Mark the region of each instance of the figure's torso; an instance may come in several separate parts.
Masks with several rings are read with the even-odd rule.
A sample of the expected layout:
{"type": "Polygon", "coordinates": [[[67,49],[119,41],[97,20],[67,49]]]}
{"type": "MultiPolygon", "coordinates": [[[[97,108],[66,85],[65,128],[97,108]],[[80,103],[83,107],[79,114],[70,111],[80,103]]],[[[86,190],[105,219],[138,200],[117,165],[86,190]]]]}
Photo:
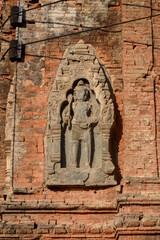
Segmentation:
{"type": "Polygon", "coordinates": [[[90,117],[90,109],[91,107],[89,103],[87,102],[77,102],[79,103],[75,103],[74,108],[74,113],[73,117],[72,124],[76,124],[80,126],[79,127],[83,128],[87,128],[89,127],[90,117]]]}

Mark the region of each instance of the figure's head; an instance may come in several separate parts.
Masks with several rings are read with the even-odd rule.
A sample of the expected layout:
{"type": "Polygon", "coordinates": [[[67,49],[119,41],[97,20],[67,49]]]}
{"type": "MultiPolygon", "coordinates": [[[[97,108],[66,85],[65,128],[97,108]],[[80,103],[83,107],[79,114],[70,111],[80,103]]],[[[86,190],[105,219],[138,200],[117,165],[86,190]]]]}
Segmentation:
{"type": "Polygon", "coordinates": [[[83,80],[79,80],[79,81],[77,85],[78,86],[84,86],[84,84],[83,80]]]}
{"type": "Polygon", "coordinates": [[[75,89],[75,96],[78,101],[85,101],[87,100],[89,96],[89,92],[85,85],[84,81],[81,79],[80,79],[77,84],[76,88],[75,89]]]}

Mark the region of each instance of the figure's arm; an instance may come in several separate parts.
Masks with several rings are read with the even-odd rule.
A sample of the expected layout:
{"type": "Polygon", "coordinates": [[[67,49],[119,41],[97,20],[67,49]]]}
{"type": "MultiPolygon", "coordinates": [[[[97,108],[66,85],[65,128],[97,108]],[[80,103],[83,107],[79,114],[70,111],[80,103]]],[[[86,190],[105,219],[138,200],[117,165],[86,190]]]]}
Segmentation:
{"type": "Polygon", "coordinates": [[[99,116],[98,112],[99,112],[97,108],[94,106],[94,108],[91,104],[91,124],[97,124],[99,120],[99,116]]]}
{"type": "Polygon", "coordinates": [[[68,106],[69,110],[68,113],[68,128],[70,131],[71,127],[72,115],[72,109],[73,101],[72,103],[73,99],[73,97],[70,93],[68,96],[68,101],[69,105],[68,106]]]}
{"type": "Polygon", "coordinates": [[[69,111],[68,107],[68,105],[64,110],[62,114],[62,127],[65,127],[65,125],[68,125],[69,116],[69,112],[68,109],[69,111]]]}

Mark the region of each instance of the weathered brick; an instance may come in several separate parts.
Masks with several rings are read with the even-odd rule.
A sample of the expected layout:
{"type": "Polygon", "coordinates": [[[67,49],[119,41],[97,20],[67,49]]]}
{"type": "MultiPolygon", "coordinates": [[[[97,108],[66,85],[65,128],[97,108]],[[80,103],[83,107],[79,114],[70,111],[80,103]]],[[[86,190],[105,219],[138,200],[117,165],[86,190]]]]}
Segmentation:
{"type": "MultiPolygon", "coordinates": [[[[35,41],[52,36],[56,36],[88,29],[80,25],[92,27],[108,25],[115,25],[102,29],[106,31],[90,31],[85,33],[32,44],[26,45],[24,61],[16,63],[10,62],[7,54],[4,60],[0,62],[0,193],[0,202],[5,201],[1,206],[0,239],[48,240],[55,238],[64,239],[112,239],[116,237],[120,240],[159,240],[159,212],[160,192],[159,188],[160,140],[160,99],[159,94],[160,56],[159,52],[160,42],[159,32],[160,22],[160,16],[134,21],[129,20],[145,17],[159,12],[153,9],[160,9],[160,0],[146,0],[142,1],[122,0],[107,1],[97,0],[69,0],[26,12],[26,27],[15,30],[11,28],[9,20],[5,25],[1,33],[3,38],[9,41],[17,36],[24,43],[35,41]],[[69,46],[77,43],[79,39],[83,39],[85,43],[91,44],[94,48],[108,72],[113,90],[115,110],[115,123],[111,131],[110,142],[110,148],[112,157],[116,166],[115,173],[118,185],[114,187],[90,189],[71,188],[59,189],[49,189],[45,187],[46,135],[48,98],[57,73],[58,68],[64,53],[69,46]],[[146,233],[146,229],[152,229],[152,234],[146,233]],[[128,20],[128,23],[116,25],[113,23],[121,23],[128,20]],[[10,168],[6,170],[6,164],[10,163],[10,168]],[[57,22],[71,25],[62,25],[57,22]],[[29,56],[29,54],[41,56],[29,56]],[[7,188],[3,191],[6,184],[7,188]]],[[[19,4],[17,0],[6,1],[2,0],[0,4],[0,25],[9,16],[11,7],[19,4]]],[[[52,2],[48,0],[21,0],[20,4],[26,9],[52,2]]],[[[9,48],[9,42],[1,41],[1,55],[9,48]]]]}

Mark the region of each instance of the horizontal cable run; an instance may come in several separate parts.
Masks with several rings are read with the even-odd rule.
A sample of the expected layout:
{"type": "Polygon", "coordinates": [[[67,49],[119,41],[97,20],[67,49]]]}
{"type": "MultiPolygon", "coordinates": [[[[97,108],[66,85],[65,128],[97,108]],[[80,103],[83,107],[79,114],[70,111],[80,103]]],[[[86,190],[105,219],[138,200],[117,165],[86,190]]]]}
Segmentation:
{"type": "MultiPolygon", "coordinates": [[[[63,35],[57,36],[52,36],[47,38],[34,41],[26,43],[25,43],[22,45],[18,45],[15,47],[26,46],[32,44],[34,44],[46,41],[53,40],[66,37],[70,36],[77,35],[93,31],[100,31],[105,29],[103,28],[107,28],[111,27],[125,24],[138,21],[148,19],[155,17],[160,16],[160,12],[159,14],[151,15],[145,17],[133,19],[121,22],[111,24],[99,27],[90,28],[88,29],[77,32],[68,33],[63,35]]],[[[5,56],[11,48],[8,48],[4,54],[2,55],[1,60],[3,60],[5,56]]],[[[14,48],[13,46],[12,48],[14,48]]]]}
{"type": "Polygon", "coordinates": [[[34,54],[36,55],[32,54],[27,54],[26,52],[25,56],[28,56],[42,58],[48,58],[58,60],[64,60],[67,58],[60,58],[52,56],[40,55],[34,54]]]}
{"type": "MultiPolygon", "coordinates": [[[[88,29],[92,29],[94,27],[86,26],[81,24],[77,25],[79,24],[71,24],[59,22],[51,21],[53,22],[47,21],[43,21],[31,20],[27,20],[24,22],[28,23],[32,23],[32,24],[36,23],[45,24],[52,24],[66,26],[73,27],[84,28],[88,29]]],[[[101,31],[106,32],[111,32],[115,33],[118,32],[122,32],[120,31],[113,31],[101,29],[101,31]]]]}
{"type": "Polygon", "coordinates": [[[41,5],[31,8],[25,10],[25,9],[22,11],[20,11],[11,15],[7,16],[9,17],[3,22],[4,23],[0,26],[1,30],[8,21],[11,17],[24,12],[25,11],[26,12],[31,11],[36,9],[41,8],[52,5],[58,3],[63,2],[68,0],[59,0],[54,2],[53,2],[42,5],[41,5]]]}
{"type": "MultiPolygon", "coordinates": [[[[43,58],[47,58],[59,60],[67,60],[67,58],[60,58],[52,56],[43,55],[25,54],[25,56],[29,56],[43,58]]],[[[105,65],[99,61],[99,60],[95,54],[83,53],[68,52],[70,53],[68,54],[75,55],[80,55],[87,56],[91,56],[95,57],[98,61],[101,68],[105,67],[105,65]]],[[[109,68],[111,67],[106,67],[109,68]]],[[[119,68],[121,68],[120,66],[119,68]]]]}
{"type": "MultiPolygon", "coordinates": [[[[134,45],[140,45],[149,46],[153,46],[153,44],[144,43],[131,41],[125,40],[124,41],[124,42],[133,44],[134,45]]],[[[160,50],[160,47],[155,47],[154,45],[154,49],[160,50]]]]}
{"type": "Polygon", "coordinates": [[[150,6],[147,6],[134,4],[123,3],[122,5],[129,6],[134,7],[132,6],[137,7],[146,8],[150,9],[154,11],[159,11],[160,13],[160,9],[155,9],[150,6]]]}

